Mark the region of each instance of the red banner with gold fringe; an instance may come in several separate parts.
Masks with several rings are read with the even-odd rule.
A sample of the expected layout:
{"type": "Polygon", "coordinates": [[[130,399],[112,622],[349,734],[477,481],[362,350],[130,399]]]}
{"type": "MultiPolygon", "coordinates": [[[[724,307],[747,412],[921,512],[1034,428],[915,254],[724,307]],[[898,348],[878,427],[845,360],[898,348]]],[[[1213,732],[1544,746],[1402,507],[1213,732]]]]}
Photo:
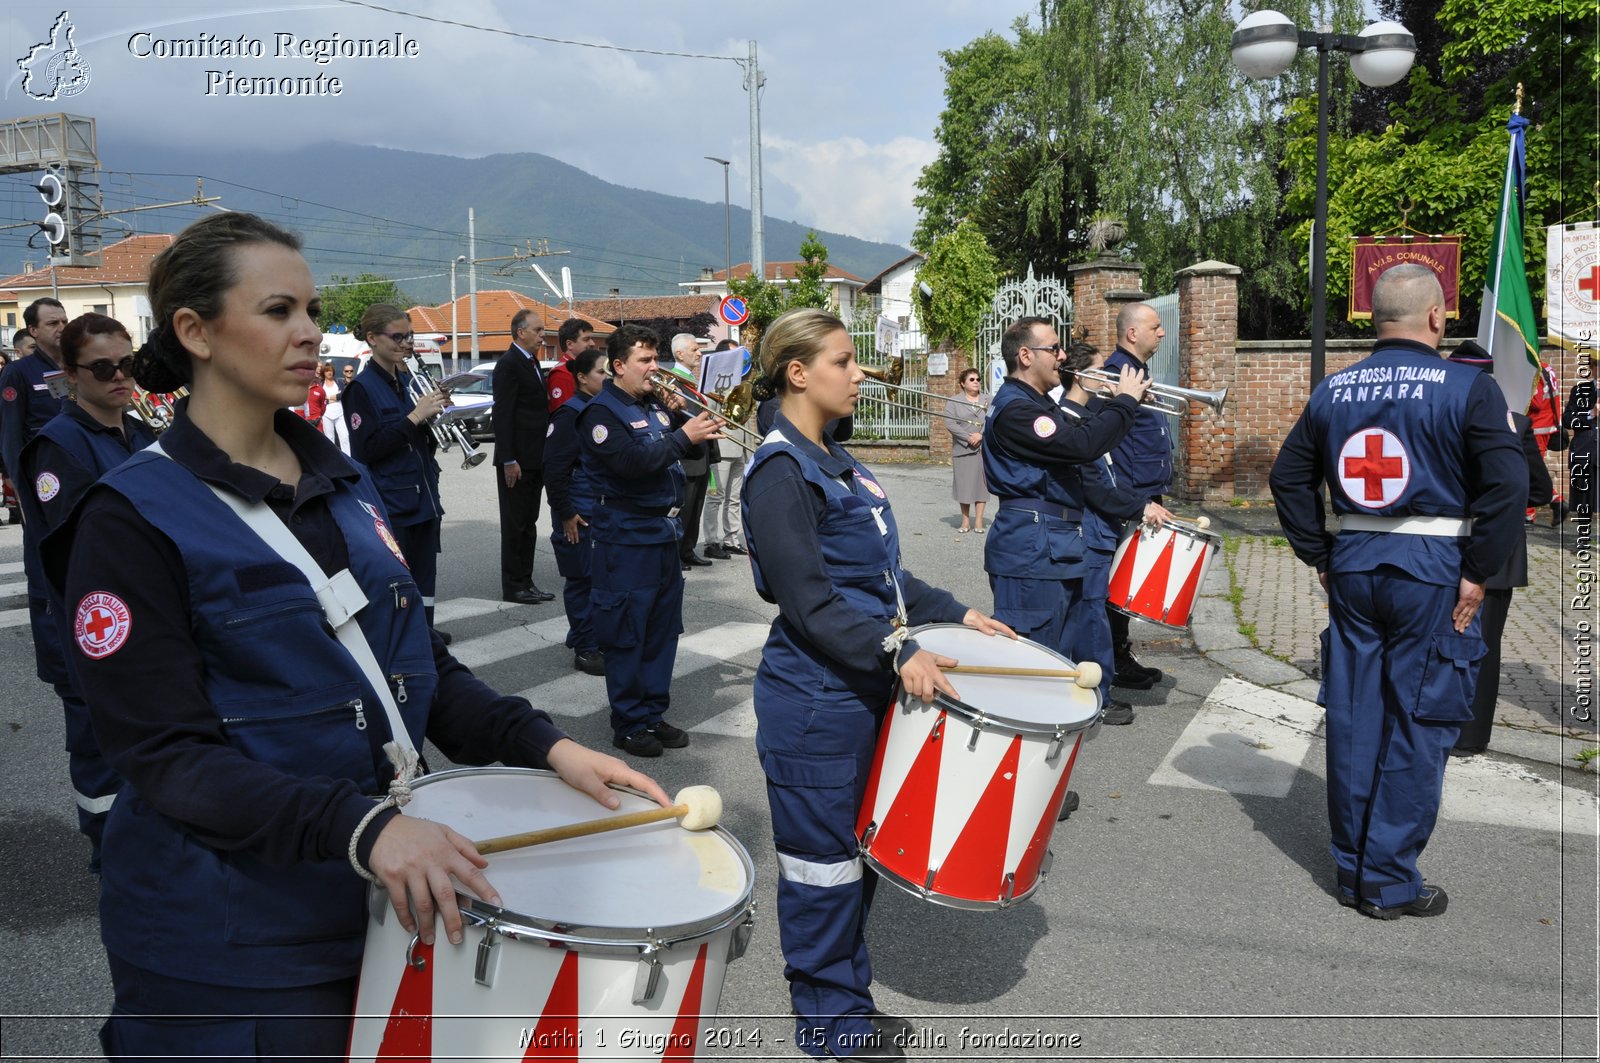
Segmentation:
{"type": "Polygon", "coordinates": [[[1365,236],[1352,238],[1349,320],[1369,320],[1371,316],[1371,292],[1377,277],[1393,266],[1410,263],[1424,265],[1434,270],[1444,292],[1447,317],[1459,318],[1460,235],[1451,234],[1420,238],[1401,236],[1365,236]]]}

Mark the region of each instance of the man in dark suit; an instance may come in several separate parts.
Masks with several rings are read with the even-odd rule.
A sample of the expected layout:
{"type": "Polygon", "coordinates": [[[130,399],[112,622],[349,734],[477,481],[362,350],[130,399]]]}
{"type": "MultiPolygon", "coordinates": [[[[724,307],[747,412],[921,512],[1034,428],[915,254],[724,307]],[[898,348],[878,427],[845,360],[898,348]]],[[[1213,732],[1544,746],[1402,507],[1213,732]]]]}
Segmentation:
{"type": "Polygon", "coordinates": [[[514,315],[511,323],[512,345],[498,361],[493,378],[495,446],[494,463],[501,473],[497,482],[501,530],[501,574],[503,599],[517,604],[537,604],[552,601],[555,596],[533,585],[532,575],[542,483],[543,447],[549,421],[547,390],[538,357],[543,348],[544,327],[539,312],[523,308],[514,315]]]}

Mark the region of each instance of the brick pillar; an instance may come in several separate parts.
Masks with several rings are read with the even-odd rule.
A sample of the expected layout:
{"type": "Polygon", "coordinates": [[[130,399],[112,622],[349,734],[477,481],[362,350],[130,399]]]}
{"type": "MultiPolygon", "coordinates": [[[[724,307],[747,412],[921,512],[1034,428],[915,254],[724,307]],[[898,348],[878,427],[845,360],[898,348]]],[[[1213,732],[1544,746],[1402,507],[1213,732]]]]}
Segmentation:
{"type": "Polygon", "coordinates": [[[930,415],[929,432],[929,460],[946,465],[951,461],[952,440],[941,419],[946,399],[960,392],[958,380],[969,364],[969,354],[964,348],[956,347],[943,352],[948,358],[948,372],[943,376],[928,376],[926,386],[931,398],[925,403],[930,415]]]}
{"type": "MultiPolygon", "coordinates": [[[[1209,259],[1176,273],[1179,307],[1179,384],[1184,387],[1208,391],[1235,387],[1237,366],[1236,346],[1238,329],[1238,267],[1209,259]]],[[[1186,415],[1178,419],[1178,477],[1174,494],[1192,501],[1230,501],[1235,495],[1235,429],[1230,405],[1219,414],[1198,403],[1188,403],[1186,415]]]]}
{"type": "Polygon", "coordinates": [[[1072,279],[1074,328],[1072,337],[1063,337],[1064,341],[1083,339],[1108,353],[1116,347],[1115,318],[1122,305],[1151,298],[1141,290],[1142,264],[1104,255],[1089,262],[1069,266],[1067,270],[1072,279]]]}

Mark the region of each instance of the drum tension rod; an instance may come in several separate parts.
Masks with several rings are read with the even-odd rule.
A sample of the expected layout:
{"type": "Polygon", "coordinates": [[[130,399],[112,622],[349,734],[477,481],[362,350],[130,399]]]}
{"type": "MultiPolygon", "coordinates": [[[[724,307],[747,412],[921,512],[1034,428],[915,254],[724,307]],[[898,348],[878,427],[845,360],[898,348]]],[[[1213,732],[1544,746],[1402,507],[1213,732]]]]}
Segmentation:
{"type": "Polygon", "coordinates": [[[477,947],[475,962],[475,981],[482,986],[491,987],[498,967],[499,951],[496,947],[500,943],[496,920],[491,918],[484,926],[484,935],[477,947]]]}

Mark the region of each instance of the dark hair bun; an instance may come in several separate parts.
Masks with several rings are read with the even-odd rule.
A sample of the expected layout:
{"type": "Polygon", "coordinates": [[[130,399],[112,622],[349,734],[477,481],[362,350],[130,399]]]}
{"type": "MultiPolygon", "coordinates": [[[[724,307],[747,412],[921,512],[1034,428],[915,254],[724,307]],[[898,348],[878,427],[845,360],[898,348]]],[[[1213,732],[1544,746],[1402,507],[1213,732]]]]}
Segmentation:
{"type": "Polygon", "coordinates": [[[757,402],[764,402],[773,398],[777,397],[777,391],[772,382],[766,375],[760,375],[752,382],[752,395],[757,402]]]}
{"type": "Polygon", "coordinates": [[[191,383],[191,370],[188,352],[176,339],[169,325],[164,324],[150,333],[146,341],[134,355],[134,377],[137,384],[146,391],[155,394],[167,394],[191,383]]]}

